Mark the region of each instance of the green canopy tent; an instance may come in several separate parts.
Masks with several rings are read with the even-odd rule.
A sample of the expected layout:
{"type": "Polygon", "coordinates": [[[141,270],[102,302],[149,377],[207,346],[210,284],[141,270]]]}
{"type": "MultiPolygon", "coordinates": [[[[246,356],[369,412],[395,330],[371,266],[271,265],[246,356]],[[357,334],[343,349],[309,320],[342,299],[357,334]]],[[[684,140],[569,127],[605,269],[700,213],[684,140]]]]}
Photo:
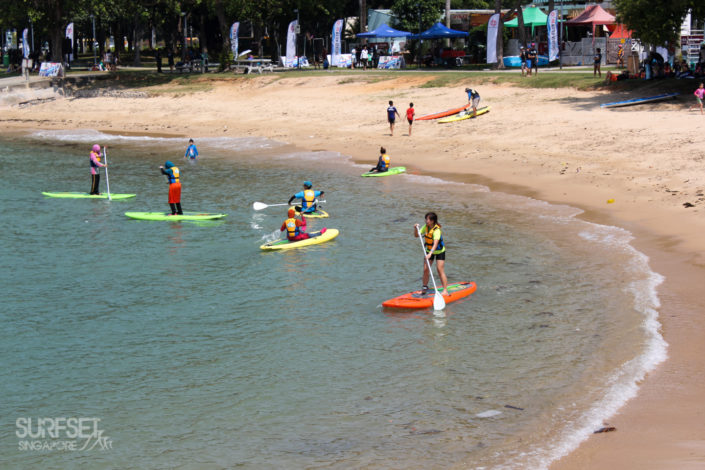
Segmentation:
{"type": "MultiPolygon", "coordinates": [[[[546,26],[548,16],[544,13],[537,7],[530,7],[523,10],[523,18],[524,26],[530,26],[532,37],[534,34],[534,28],[537,26],[546,26]]],[[[506,27],[514,28],[518,27],[518,17],[504,23],[506,27]]]]}

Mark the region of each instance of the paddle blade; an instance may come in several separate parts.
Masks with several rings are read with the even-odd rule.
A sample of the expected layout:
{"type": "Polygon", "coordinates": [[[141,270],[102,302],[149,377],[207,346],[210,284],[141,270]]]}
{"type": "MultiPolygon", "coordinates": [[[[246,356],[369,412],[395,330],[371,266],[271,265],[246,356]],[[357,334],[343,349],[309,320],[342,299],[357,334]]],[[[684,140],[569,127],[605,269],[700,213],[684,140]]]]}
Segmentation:
{"type": "Polygon", "coordinates": [[[434,298],[434,310],[439,311],[443,310],[445,308],[446,304],[441,293],[437,291],[436,292],[434,298]]]}
{"type": "Polygon", "coordinates": [[[256,212],[257,211],[267,208],[268,206],[267,204],[260,202],[254,202],[253,204],[253,208],[256,212]]]}

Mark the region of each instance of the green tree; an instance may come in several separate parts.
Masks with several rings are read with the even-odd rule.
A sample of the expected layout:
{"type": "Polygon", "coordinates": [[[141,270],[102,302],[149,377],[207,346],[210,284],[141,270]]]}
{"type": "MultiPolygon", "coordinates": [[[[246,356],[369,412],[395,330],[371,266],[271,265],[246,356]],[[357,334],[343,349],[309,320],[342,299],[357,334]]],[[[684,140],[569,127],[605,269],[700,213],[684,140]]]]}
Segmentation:
{"type": "Polygon", "coordinates": [[[615,0],[614,4],[617,11],[617,19],[635,32],[635,36],[640,38],[644,43],[659,45],[675,41],[679,34],[681,24],[687,13],[691,8],[695,17],[705,17],[705,2],[701,0],[672,0],[668,1],[654,0],[615,0]]]}
{"type": "Polygon", "coordinates": [[[389,25],[395,27],[399,27],[402,31],[418,32],[419,28],[423,31],[440,20],[443,14],[445,6],[445,0],[396,0],[391,7],[392,12],[399,22],[397,25],[389,25]]]}

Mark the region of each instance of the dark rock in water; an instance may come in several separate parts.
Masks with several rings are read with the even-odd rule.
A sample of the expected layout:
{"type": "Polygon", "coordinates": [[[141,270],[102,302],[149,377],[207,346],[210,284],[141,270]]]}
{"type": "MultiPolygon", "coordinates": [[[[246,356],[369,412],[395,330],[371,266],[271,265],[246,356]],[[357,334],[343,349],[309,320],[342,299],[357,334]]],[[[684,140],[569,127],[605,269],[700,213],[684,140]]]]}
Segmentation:
{"type": "Polygon", "coordinates": [[[554,313],[549,311],[542,311],[544,312],[540,312],[536,315],[549,316],[554,316],[554,313]]]}
{"type": "Polygon", "coordinates": [[[523,408],[511,405],[505,405],[505,408],[513,409],[522,411],[525,409],[523,408]]]}
{"type": "Polygon", "coordinates": [[[616,431],[616,427],[612,426],[606,426],[604,427],[597,429],[599,430],[594,431],[594,433],[600,433],[616,431]]]}

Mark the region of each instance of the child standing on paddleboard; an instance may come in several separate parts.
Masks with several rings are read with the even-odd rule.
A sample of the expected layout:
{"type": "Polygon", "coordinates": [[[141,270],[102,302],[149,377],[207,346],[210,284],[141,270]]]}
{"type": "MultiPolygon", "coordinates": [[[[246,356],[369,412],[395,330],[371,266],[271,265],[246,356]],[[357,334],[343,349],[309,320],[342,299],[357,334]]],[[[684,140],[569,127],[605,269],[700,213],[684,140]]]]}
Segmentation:
{"type": "Polygon", "coordinates": [[[428,291],[429,267],[435,259],[437,271],[440,278],[443,289],[441,294],[445,296],[449,295],[447,289],[447,278],[444,271],[446,249],[443,239],[440,225],[437,220],[437,214],[434,212],[428,212],[425,216],[425,225],[419,229],[419,224],[415,224],[414,229],[414,236],[418,237],[419,233],[423,238],[428,264],[424,259],[423,284],[423,292],[428,291]]]}
{"type": "Polygon", "coordinates": [[[407,135],[411,136],[412,129],[412,125],[414,120],[415,112],[413,103],[410,103],[408,108],[406,112],[407,119],[409,126],[409,134],[407,135]]]}
{"type": "Polygon", "coordinates": [[[108,166],[105,164],[101,163],[101,149],[100,145],[96,144],[94,144],[90,153],[91,184],[91,189],[89,194],[94,195],[100,195],[99,189],[100,173],[99,168],[108,166]]]}
{"type": "Polygon", "coordinates": [[[194,143],[193,139],[189,139],[189,144],[186,150],[184,157],[193,160],[195,160],[199,155],[197,148],[194,143]]]}
{"type": "Polygon", "coordinates": [[[164,165],[160,167],[162,174],[166,175],[169,185],[169,191],[168,200],[171,210],[171,215],[183,215],[180,201],[181,195],[180,170],[170,161],[166,161],[164,165]]]}

